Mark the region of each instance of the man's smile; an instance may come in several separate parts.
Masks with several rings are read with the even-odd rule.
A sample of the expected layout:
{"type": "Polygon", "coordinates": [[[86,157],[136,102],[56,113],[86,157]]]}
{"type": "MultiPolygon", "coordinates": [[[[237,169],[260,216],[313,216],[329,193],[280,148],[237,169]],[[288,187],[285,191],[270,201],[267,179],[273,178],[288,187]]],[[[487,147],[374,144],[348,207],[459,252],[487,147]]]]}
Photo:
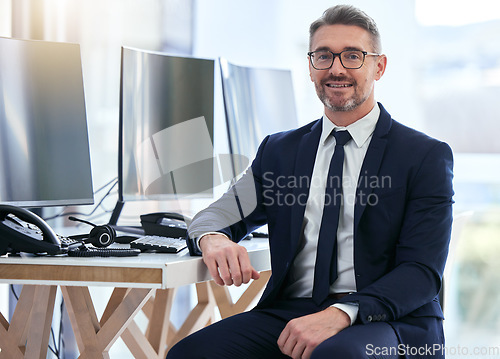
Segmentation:
{"type": "Polygon", "coordinates": [[[334,89],[338,89],[349,88],[354,86],[355,82],[354,80],[346,78],[347,77],[338,77],[330,76],[322,81],[322,85],[329,88],[334,89]]]}
{"type": "Polygon", "coordinates": [[[327,87],[332,88],[344,88],[351,87],[354,85],[350,84],[338,84],[332,83],[329,83],[325,84],[327,87]]]}

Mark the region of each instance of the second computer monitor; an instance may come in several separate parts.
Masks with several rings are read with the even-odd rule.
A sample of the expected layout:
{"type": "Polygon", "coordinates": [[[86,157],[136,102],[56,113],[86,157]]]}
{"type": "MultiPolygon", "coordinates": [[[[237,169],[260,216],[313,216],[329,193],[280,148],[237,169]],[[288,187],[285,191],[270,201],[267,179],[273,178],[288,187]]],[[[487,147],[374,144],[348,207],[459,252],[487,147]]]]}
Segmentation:
{"type": "Polygon", "coordinates": [[[214,60],[173,56],[161,53],[129,48],[122,48],[121,83],[119,170],[119,192],[121,201],[178,199],[189,196],[203,197],[212,195],[213,181],[213,110],[214,88],[214,60]]]}

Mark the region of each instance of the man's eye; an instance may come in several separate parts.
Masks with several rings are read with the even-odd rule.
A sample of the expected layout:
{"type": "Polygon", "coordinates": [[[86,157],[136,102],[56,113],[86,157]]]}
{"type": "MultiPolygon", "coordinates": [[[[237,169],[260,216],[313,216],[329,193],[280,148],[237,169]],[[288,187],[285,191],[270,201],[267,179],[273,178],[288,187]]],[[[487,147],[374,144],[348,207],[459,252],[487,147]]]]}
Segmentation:
{"type": "Polygon", "coordinates": [[[331,54],[327,53],[320,53],[317,55],[317,59],[320,60],[327,60],[331,59],[331,54]]]}
{"type": "Polygon", "coordinates": [[[345,53],[344,57],[349,60],[357,60],[361,59],[361,55],[357,52],[348,52],[350,53],[345,53]]]}

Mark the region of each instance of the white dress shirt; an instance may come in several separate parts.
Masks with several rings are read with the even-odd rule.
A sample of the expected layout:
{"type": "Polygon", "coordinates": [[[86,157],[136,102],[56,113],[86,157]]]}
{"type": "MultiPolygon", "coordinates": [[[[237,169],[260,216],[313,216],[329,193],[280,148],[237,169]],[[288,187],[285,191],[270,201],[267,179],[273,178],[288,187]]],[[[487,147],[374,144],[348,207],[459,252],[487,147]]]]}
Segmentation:
{"type": "MultiPolygon", "coordinates": [[[[356,285],[354,267],[353,235],[354,229],[354,210],[356,190],[362,164],[380,113],[380,108],[376,104],[368,115],[346,127],[335,126],[324,114],[322,123],[323,127],[312,175],[308,199],[305,210],[301,248],[292,265],[288,284],[284,295],[291,297],[311,297],[313,285],[317,246],[325,198],[326,181],[331,160],[335,147],[335,139],[331,134],[333,130],[348,130],[353,139],[344,146],[344,160],[342,186],[344,202],[340,211],[338,228],[337,232],[338,278],[331,286],[330,293],[356,292],[356,285]]],[[[352,305],[334,304],[346,312],[351,318],[351,323],[355,321],[357,314],[357,306],[352,305]]]]}

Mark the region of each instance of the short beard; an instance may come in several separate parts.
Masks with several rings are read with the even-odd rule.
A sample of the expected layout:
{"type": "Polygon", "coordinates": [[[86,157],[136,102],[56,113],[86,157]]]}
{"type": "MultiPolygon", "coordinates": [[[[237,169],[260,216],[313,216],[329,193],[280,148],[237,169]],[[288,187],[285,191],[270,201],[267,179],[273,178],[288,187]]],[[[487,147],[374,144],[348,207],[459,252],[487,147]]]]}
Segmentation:
{"type": "MultiPolygon", "coordinates": [[[[335,105],[332,103],[324,90],[325,83],[331,80],[335,80],[337,79],[332,77],[323,81],[319,84],[315,83],[316,92],[319,98],[326,108],[333,112],[346,112],[355,110],[358,107],[369,97],[364,98],[358,98],[356,90],[353,98],[347,99],[344,103],[339,105],[335,105]]],[[[357,84],[353,80],[352,85],[355,89],[357,84]]],[[[339,81],[346,80],[343,78],[339,79],[339,81]]]]}
{"type": "Polygon", "coordinates": [[[326,108],[333,112],[346,112],[351,111],[357,108],[361,103],[359,103],[354,99],[352,98],[348,100],[343,104],[338,106],[334,105],[330,102],[330,99],[326,96],[324,92],[322,92],[322,97],[318,94],[320,97],[320,99],[326,108]]]}

